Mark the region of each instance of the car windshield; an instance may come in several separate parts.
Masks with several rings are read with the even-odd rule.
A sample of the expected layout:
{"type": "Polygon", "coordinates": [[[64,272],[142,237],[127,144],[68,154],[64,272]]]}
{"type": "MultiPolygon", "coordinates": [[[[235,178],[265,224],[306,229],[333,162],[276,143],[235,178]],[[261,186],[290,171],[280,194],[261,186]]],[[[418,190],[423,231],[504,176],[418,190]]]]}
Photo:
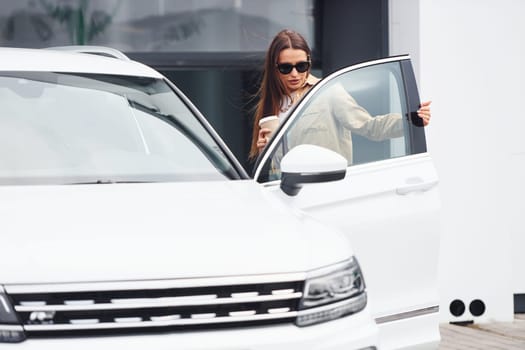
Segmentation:
{"type": "Polygon", "coordinates": [[[0,72],[0,185],[27,184],[73,184],[96,183],[191,181],[222,180],[238,178],[238,173],[206,129],[181,99],[163,79],[114,75],[38,72],[0,72]]]}

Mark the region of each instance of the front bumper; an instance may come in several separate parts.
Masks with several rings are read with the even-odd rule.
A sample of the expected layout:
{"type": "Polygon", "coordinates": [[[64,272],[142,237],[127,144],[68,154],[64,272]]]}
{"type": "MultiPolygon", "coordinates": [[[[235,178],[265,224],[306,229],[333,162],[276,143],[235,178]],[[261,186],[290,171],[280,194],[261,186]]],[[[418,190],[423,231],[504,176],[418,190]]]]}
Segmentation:
{"type": "Polygon", "coordinates": [[[124,348],[131,350],[137,349],[174,350],[180,349],[189,350],[257,350],[268,349],[277,350],[281,349],[292,350],[296,349],[323,350],[343,350],[375,348],[378,342],[378,330],[376,324],[372,321],[367,307],[359,313],[336,320],[306,327],[298,327],[293,324],[287,324],[216,330],[164,333],[160,334],[105,336],[54,338],[30,338],[20,343],[12,344],[0,344],[0,348],[22,350],[43,350],[50,349],[57,350],[111,348],[115,349],[124,348]]]}

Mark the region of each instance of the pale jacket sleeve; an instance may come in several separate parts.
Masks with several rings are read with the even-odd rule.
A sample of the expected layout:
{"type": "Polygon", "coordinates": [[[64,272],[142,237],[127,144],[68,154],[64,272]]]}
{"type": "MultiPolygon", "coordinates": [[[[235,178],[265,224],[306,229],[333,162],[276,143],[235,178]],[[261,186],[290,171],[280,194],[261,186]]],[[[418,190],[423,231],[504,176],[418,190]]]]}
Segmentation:
{"type": "Polygon", "coordinates": [[[398,113],[391,113],[372,117],[369,112],[359,105],[351,95],[346,91],[342,85],[338,84],[333,87],[329,93],[330,98],[331,110],[334,117],[340,125],[354,133],[358,134],[374,141],[378,141],[403,136],[403,125],[402,116],[398,113]]]}

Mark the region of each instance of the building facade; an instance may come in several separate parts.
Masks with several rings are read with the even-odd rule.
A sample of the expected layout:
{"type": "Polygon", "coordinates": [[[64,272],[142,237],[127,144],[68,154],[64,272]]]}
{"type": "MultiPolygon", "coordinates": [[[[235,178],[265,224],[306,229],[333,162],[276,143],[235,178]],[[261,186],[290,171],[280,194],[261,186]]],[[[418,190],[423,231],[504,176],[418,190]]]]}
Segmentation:
{"type": "Polygon", "coordinates": [[[117,48],[132,58],[151,66],[160,71],[173,81],[185,92],[212,124],[246,168],[251,169],[248,152],[251,139],[253,109],[265,51],[274,35],[283,28],[293,29],[304,35],[312,48],[315,75],[321,76],[353,63],[388,56],[388,0],[342,0],[334,1],[312,0],[198,0],[194,1],[178,0],[45,0],[5,0],[0,3],[0,46],[41,48],[68,45],[101,45],[117,48]]]}

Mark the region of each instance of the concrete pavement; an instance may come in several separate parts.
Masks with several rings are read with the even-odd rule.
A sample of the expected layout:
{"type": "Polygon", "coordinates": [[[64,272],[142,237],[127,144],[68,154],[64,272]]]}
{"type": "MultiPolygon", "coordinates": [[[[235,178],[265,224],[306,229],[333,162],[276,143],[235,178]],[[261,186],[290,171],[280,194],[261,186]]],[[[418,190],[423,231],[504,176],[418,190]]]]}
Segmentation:
{"type": "Polygon", "coordinates": [[[486,324],[475,324],[464,326],[445,324],[440,325],[441,336],[442,338],[439,349],[440,350],[525,350],[525,314],[516,314],[513,322],[498,322],[486,324]]]}

